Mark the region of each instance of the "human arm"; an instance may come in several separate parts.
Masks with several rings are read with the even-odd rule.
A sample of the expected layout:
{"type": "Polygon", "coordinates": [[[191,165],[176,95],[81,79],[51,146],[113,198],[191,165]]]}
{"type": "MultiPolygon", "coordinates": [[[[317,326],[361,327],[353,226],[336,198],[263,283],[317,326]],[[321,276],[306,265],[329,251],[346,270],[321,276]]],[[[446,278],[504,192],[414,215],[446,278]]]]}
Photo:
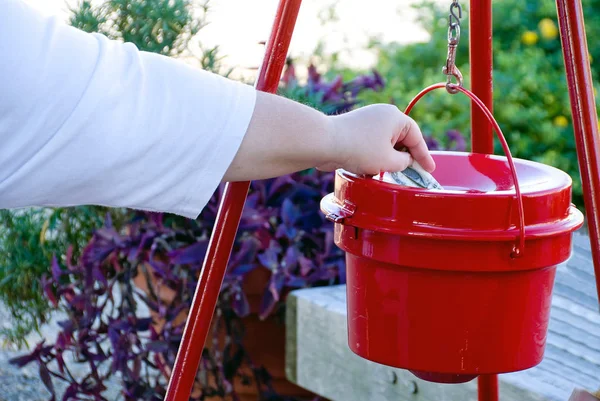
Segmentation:
{"type": "Polygon", "coordinates": [[[253,112],[256,96],[254,88],[201,70],[174,59],[138,50],[135,46],[109,40],[100,34],[88,34],[67,25],[55,17],[43,16],[20,0],[5,0],[0,18],[0,51],[3,56],[0,65],[0,207],[100,205],[173,213],[195,218],[210,198],[234,156],[244,135],[253,112]]]}
{"type": "MultiPolygon", "coordinates": [[[[0,68],[0,207],[99,205],[175,213],[196,218],[220,182],[271,177],[315,166],[325,169],[345,167],[354,172],[377,171],[383,155],[407,155],[392,151],[395,140],[409,132],[406,117],[390,105],[374,106],[336,117],[327,117],[315,110],[283,98],[257,92],[251,87],[189,66],[177,60],[140,51],[132,45],[109,40],[101,35],[84,33],[53,18],[41,16],[19,0],[5,0],[0,18],[0,53],[5,55],[0,68]]],[[[420,137],[412,122],[409,139],[420,137]]]]}
{"type": "Polygon", "coordinates": [[[382,171],[400,171],[407,167],[412,156],[428,171],[433,171],[435,165],[416,123],[394,106],[381,104],[371,105],[339,116],[326,116],[314,109],[281,97],[265,93],[258,93],[255,110],[244,139],[224,178],[230,181],[259,179],[282,175],[312,167],[330,171],[340,168],[359,174],[376,174],[382,171]],[[397,151],[397,147],[407,147],[411,153],[397,151]]]}

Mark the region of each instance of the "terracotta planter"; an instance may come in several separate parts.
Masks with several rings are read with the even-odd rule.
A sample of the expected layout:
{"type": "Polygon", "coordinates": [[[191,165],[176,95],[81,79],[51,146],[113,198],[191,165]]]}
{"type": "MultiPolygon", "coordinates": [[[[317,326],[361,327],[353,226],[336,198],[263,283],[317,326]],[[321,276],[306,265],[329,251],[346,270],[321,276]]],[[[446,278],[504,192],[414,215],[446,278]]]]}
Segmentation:
{"type": "MultiPolygon", "coordinates": [[[[272,377],[272,383],[274,388],[279,394],[303,400],[309,400],[314,398],[315,394],[295,385],[287,380],[285,373],[285,325],[275,317],[270,317],[263,321],[259,319],[258,313],[264,289],[270,278],[270,270],[263,268],[258,268],[249,273],[245,278],[243,286],[249,301],[251,314],[242,320],[245,328],[244,347],[255,364],[264,366],[272,377]]],[[[241,401],[258,401],[258,393],[255,385],[243,385],[239,379],[234,382],[234,387],[241,401]]],[[[150,279],[153,284],[155,293],[166,302],[173,301],[176,292],[168,288],[158,285],[149,267],[150,279]]],[[[147,282],[140,266],[137,277],[132,282],[143,291],[148,293],[147,282]]],[[[156,314],[151,312],[155,322],[155,329],[160,330],[165,322],[156,314]]],[[[187,318],[187,311],[182,311],[175,321],[180,323],[187,318]]],[[[210,348],[213,340],[209,338],[205,346],[210,348]]],[[[200,389],[196,388],[193,394],[199,394],[200,389]]],[[[219,401],[215,396],[212,401],[219,401]]],[[[224,334],[219,340],[223,342],[224,334]]],[[[244,372],[250,374],[249,370],[244,372]]]]}
{"type": "MultiPolygon", "coordinates": [[[[284,322],[280,322],[277,317],[270,317],[263,321],[259,319],[258,314],[264,290],[272,274],[267,268],[257,268],[246,276],[244,282],[244,291],[248,298],[250,306],[251,314],[243,319],[246,330],[244,345],[255,364],[264,366],[272,376],[272,383],[275,389],[279,394],[302,399],[313,399],[316,395],[288,381],[285,372],[285,343],[286,335],[284,322]]],[[[255,388],[248,386],[236,386],[237,393],[242,395],[242,401],[257,401],[257,394],[255,388]]]]}

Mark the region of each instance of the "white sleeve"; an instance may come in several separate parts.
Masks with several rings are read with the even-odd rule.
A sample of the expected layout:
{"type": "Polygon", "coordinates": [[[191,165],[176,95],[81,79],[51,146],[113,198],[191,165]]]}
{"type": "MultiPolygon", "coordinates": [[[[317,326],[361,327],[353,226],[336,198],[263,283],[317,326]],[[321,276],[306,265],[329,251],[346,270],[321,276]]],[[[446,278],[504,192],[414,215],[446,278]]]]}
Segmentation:
{"type": "Polygon", "coordinates": [[[99,205],[173,213],[192,218],[199,214],[217,187],[239,148],[252,116],[257,92],[252,86],[221,77],[167,57],[140,51],[133,45],[109,40],[102,35],[85,33],[51,17],[42,16],[20,0],[1,0],[0,23],[0,187],[0,207],[99,205]]]}

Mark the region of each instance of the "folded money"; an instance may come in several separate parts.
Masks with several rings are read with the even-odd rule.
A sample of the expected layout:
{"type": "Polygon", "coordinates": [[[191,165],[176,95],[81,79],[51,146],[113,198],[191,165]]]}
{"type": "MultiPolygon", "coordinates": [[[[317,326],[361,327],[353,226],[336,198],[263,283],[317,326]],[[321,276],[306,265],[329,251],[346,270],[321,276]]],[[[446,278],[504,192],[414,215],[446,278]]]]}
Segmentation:
{"type": "MultiPolygon", "coordinates": [[[[432,175],[425,170],[414,160],[409,167],[402,171],[398,172],[387,172],[383,174],[382,180],[387,182],[404,186],[440,190],[444,189],[435,179],[432,175]]],[[[380,178],[379,174],[376,178],[380,178]]]]}

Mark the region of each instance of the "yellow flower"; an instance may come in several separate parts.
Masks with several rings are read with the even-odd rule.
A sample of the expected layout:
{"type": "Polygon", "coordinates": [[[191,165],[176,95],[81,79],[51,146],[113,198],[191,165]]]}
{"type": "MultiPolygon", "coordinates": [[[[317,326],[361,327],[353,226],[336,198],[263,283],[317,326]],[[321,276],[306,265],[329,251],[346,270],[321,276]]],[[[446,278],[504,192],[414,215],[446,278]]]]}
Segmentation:
{"type": "Polygon", "coordinates": [[[532,31],[527,31],[523,33],[521,38],[522,42],[526,45],[533,45],[537,43],[538,41],[538,36],[536,32],[532,31]]]}
{"type": "Polygon", "coordinates": [[[46,233],[49,227],[50,220],[48,218],[43,224],[42,228],[40,232],[40,243],[43,244],[45,243],[46,237],[46,233]]]}
{"type": "Polygon", "coordinates": [[[560,115],[560,116],[555,117],[554,122],[555,125],[559,127],[566,127],[569,123],[568,119],[564,116],[560,115]]]}
{"type": "Polygon", "coordinates": [[[540,21],[538,25],[541,35],[544,39],[549,40],[555,39],[558,35],[558,29],[554,21],[548,18],[545,18],[540,21]]]}

